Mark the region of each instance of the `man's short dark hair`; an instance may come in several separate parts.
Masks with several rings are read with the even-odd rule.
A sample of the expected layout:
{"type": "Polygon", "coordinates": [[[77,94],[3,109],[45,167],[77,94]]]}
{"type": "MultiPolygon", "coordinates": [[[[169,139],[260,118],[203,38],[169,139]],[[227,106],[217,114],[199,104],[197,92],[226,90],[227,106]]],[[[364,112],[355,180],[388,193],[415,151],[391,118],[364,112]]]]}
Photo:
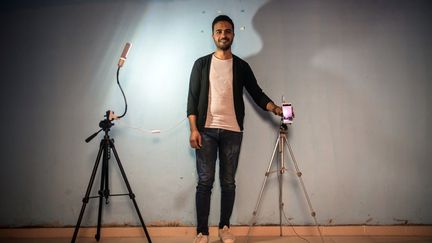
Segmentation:
{"type": "Polygon", "coordinates": [[[221,15],[217,16],[213,21],[212,26],[212,32],[214,32],[214,28],[215,24],[221,21],[225,21],[230,23],[232,25],[232,29],[234,32],[234,24],[231,18],[226,15],[221,15]]]}

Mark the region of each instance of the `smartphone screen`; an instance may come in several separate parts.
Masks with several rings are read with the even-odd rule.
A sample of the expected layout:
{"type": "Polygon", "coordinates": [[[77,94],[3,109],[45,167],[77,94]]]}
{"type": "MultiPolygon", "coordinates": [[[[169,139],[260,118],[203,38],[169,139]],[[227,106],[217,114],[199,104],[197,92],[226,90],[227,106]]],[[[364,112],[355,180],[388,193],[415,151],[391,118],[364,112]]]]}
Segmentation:
{"type": "Polygon", "coordinates": [[[283,123],[287,124],[291,124],[293,121],[293,111],[292,104],[290,103],[284,103],[282,104],[283,118],[283,123]]]}

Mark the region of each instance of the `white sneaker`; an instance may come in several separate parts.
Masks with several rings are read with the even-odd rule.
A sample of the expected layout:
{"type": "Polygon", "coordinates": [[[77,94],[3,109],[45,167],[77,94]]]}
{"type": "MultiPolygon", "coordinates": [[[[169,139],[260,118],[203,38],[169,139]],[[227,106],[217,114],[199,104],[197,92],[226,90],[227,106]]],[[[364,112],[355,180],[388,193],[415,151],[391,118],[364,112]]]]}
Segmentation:
{"type": "Polygon", "coordinates": [[[225,243],[234,243],[235,241],[235,236],[231,233],[229,228],[226,226],[225,226],[221,229],[219,229],[219,236],[222,242],[225,243]]]}
{"type": "Polygon", "coordinates": [[[204,235],[201,233],[199,233],[195,238],[193,242],[194,243],[208,243],[208,235],[204,235]]]}

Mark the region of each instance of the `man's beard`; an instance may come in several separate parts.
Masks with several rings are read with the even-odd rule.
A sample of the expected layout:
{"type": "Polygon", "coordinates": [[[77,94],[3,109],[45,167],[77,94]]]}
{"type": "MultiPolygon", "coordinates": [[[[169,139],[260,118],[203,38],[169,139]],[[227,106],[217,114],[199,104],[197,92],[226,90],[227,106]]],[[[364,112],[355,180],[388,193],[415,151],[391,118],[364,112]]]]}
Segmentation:
{"type": "Polygon", "coordinates": [[[228,41],[230,40],[227,41],[224,43],[217,42],[215,43],[218,48],[224,51],[226,51],[230,49],[232,44],[232,41],[228,41]]]}

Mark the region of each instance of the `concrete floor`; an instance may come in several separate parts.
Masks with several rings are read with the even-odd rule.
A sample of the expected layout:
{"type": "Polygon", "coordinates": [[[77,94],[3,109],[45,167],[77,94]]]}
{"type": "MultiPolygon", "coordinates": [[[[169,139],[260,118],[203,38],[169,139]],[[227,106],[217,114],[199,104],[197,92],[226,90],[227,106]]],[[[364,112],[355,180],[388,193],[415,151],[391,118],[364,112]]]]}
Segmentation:
{"type": "MultiPolygon", "coordinates": [[[[432,243],[432,237],[396,237],[392,236],[387,237],[381,236],[327,236],[323,238],[325,243],[432,243]]],[[[314,243],[323,243],[319,237],[304,237],[305,240],[295,236],[278,237],[272,236],[270,237],[252,237],[247,241],[246,237],[237,237],[236,243],[307,243],[305,242],[314,243]]],[[[70,242],[71,238],[0,238],[0,242],[5,243],[63,243],[70,242]]],[[[146,238],[133,237],[129,238],[125,237],[121,238],[117,237],[108,237],[99,239],[99,243],[145,243],[147,242],[146,238]]],[[[194,238],[189,236],[185,237],[152,237],[152,243],[192,243],[194,238]]],[[[84,237],[86,238],[79,238],[75,243],[96,243],[97,241],[93,238],[84,237]]],[[[220,243],[220,240],[215,236],[210,238],[210,243],[220,243]]]]}

